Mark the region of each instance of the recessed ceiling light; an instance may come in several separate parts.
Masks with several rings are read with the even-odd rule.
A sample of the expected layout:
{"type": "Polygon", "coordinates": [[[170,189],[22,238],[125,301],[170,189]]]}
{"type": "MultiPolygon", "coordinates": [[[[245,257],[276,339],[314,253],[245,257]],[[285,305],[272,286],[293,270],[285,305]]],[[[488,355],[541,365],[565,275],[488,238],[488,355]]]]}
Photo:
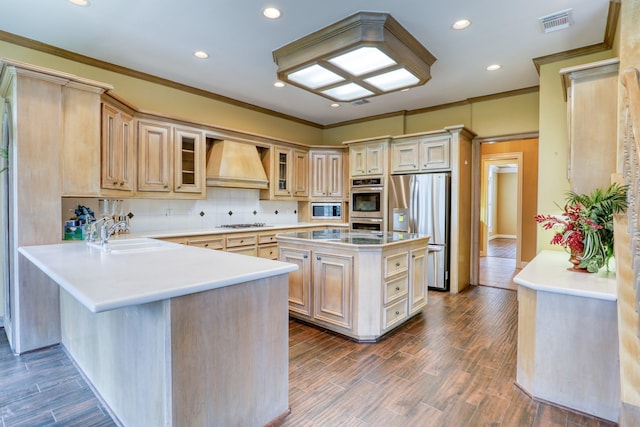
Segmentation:
{"type": "Polygon", "coordinates": [[[452,23],[452,28],[456,30],[460,30],[465,29],[471,25],[471,21],[467,19],[457,20],[453,25],[452,23]]]}
{"type": "Polygon", "coordinates": [[[281,11],[276,8],[272,7],[268,7],[263,10],[263,15],[267,18],[272,19],[276,19],[280,17],[281,15],[281,11]]]}
{"type": "Polygon", "coordinates": [[[205,59],[209,57],[209,56],[206,52],[202,51],[196,51],[195,53],[194,51],[194,56],[198,57],[196,58],[205,59]]]}
{"type": "Polygon", "coordinates": [[[89,5],[89,1],[87,0],[69,0],[69,2],[75,5],[84,7],[89,5]]]}
{"type": "Polygon", "coordinates": [[[488,71],[494,71],[498,70],[502,68],[502,66],[498,64],[493,64],[486,67],[487,72],[488,71]]]}
{"type": "Polygon", "coordinates": [[[340,104],[338,103],[333,103],[329,105],[333,108],[337,108],[340,107],[340,104]]]}
{"type": "Polygon", "coordinates": [[[285,86],[285,84],[284,83],[280,81],[275,81],[277,82],[274,82],[273,86],[279,88],[281,88],[285,86]]]}

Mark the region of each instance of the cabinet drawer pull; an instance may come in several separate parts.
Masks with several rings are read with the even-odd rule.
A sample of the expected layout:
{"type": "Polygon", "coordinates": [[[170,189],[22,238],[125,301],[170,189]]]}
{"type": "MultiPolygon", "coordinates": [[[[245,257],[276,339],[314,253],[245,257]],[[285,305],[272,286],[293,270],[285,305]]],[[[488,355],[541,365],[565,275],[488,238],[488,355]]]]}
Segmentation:
{"type": "Polygon", "coordinates": [[[303,259],[307,259],[308,257],[308,255],[304,255],[303,258],[303,259]]]}

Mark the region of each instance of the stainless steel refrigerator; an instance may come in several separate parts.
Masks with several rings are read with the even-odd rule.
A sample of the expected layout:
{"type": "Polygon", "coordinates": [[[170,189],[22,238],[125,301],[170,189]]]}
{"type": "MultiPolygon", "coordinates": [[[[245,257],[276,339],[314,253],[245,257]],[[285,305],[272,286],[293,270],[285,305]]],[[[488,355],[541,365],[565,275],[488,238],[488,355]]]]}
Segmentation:
{"type": "Polygon", "coordinates": [[[450,173],[425,173],[425,174],[393,175],[389,181],[389,201],[388,205],[389,213],[389,231],[418,233],[431,236],[429,241],[428,260],[428,285],[430,289],[443,290],[449,290],[449,250],[448,246],[449,236],[450,173]]]}

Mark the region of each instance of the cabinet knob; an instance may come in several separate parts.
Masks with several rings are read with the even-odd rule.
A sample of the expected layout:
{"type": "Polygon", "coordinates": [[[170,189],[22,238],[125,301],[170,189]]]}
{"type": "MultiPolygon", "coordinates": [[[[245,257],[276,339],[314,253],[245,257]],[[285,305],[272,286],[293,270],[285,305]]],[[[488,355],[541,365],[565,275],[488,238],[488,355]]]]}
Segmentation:
{"type": "Polygon", "coordinates": [[[395,314],[397,316],[401,313],[398,311],[396,311],[395,314]]]}
{"type": "Polygon", "coordinates": [[[168,185],[164,185],[164,188],[167,189],[170,187],[168,185]]]}
{"type": "Polygon", "coordinates": [[[401,266],[400,265],[400,263],[398,262],[394,265],[397,267],[401,266]]]}
{"type": "Polygon", "coordinates": [[[304,255],[303,258],[306,259],[308,258],[308,255],[304,255]]]}
{"type": "Polygon", "coordinates": [[[412,254],[412,258],[415,258],[417,256],[414,254],[412,254]]]}
{"type": "Polygon", "coordinates": [[[124,182],[120,182],[119,185],[122,186],[124,185],[124,182]]]}
{"type": "Polygon", "coordinates": [[[400,287],[398,285],[396,288],[396,291],[400,291],[400,287]]]}
{"type": "Polygon", "coordinates": [[[179,185],[175,188],[179,189],[183,186],[179,185]]]}
{"type": "Polygon", "coordinates": [[[245,240],[240,240],[240,243],[243,243],[244,241],[245,240]]]}
{"type": "Polygon", "coordinates": [[[205,246],[204,247],[206,248],[210,245],[207,243],[203,245],[205,246]]]}
{"type": "Polygon", "coordinates": [[[321,260],[321,258],[322,257],[318,256],[317,255],[316,260],[321,260]]]}

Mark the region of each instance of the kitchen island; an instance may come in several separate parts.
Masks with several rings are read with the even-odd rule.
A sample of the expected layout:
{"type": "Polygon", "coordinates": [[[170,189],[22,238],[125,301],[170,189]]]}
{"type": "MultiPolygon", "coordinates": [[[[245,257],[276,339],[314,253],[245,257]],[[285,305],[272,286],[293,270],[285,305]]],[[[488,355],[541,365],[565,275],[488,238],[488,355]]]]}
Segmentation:
{"type": "Polygon", "coordinates": [[[288,320],[286,303],[288,276],[297,266],[281,262],[198,248],[150,239],[124,239],[109,243],[109,250],[88,246],[85,242],[25,247],[19,248],[20,260],[26,271],[25,283],[35,284],[53,282],[60,286],[61,340],[66,350],[118,420],[125,426],[150,426],[264,425],[288,415],[288,320]]]}
{"type": "Polygon", "coordinates": [[[298,265],[298,270],[289,274],[289,314],[293,317],[342,334],[360,341],[375,341],[420,312],[427,303],[427,251],[429,236],[407,233],[358,232],[337,229],[277,234],[279,260],[298,265]]]}

